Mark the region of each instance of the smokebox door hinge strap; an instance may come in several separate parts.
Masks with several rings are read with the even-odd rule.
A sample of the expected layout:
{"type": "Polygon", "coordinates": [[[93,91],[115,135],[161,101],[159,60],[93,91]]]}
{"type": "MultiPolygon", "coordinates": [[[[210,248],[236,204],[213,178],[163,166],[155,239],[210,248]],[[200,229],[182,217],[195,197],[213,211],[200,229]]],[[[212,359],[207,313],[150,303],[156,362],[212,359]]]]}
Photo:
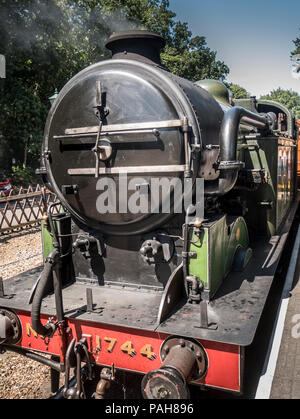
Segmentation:
{"type": "Polygon", "coordinates": [[[97,119],[98,117],[100,121],[104,122],[105,118],[109,114],[109,110],[106,106],[106,92],[103,92],[102,89],[101,83],[100,81],[96,81],[96,106],[93,107],[97,109],[96,113],[97,119]]]}
{"type": "Polygon", "coordinates": [[[92,150],[95,154],[96,163],[95,164],[95,178],[98,178],[99,176],[99,154],[101,150],[100,151],[99,145],[99,141],[101,132],[102,124],[103,124],[101,120],[100,121],[98,129],[98,132],[94,148],[92,150]]]}
{"type": "Polygon", "coordinates": [[[98,128],[96,141],[95,146],[92,150],[95,154],[96,161],[95,168],[95,178],[99,178],[99,161],[100,157],[99,154],[101,153],[102,149],[103,148],[99,146],[100,137],[103,124],[105,121],[106,117],[109,113],[109,109],[105,107],[106,99],[106,93],[102,91],[101,83],[100,81],[96,81],[96,106],[93,107],[97,109],[96,114],[96,115],[99,119],[99,124],[98,128]]]}

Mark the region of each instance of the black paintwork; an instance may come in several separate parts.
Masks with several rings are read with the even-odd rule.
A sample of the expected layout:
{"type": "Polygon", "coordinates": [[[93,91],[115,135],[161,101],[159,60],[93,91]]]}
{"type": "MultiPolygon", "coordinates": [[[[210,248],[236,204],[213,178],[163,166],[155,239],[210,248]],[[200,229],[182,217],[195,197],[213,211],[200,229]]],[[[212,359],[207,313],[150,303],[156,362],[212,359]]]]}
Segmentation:
{"type": "MultiPolygon", "coordinates": [[[[64,140],[54,140],[53,136],[65,135],[65,128],[97,126],[99,122],[96,116],[96,82],[100,80],[102,89],[106,94],[105,106],[109,109],[109,113],[104,121],[105,125],[148,122],[151,129],[151,122],[181,119],[186,116],[191,127],[190,143],[213,144],[218,143],[218,133],[223,114],[222,109],[212,96],[198,86],[158,68],[132,60],[112,60],[98,63],[86,69],[73,78],[62,90],[50,112],[45,129],[44,150],[50,150],[50,157],[45,161],[48,176],[56,194],[80,223],[109,234],[122,235],[134,235],[163,225],[170,216],[166,214],[100,214],[96,208],[96,200],[100,193],[97,189],[98,179],[92,176],[69,176],[67,170],[71,168],[95,168],[95,156],[92,150],[96,137],[86,137],[64,140]],[[78,193],[66,195],[61,194],[62,185],[78,185],[78,193]]],[[[110,136],[113,149],[112,158],[108,161],[100,163],[100,167],[183,165],[184,161],[183,133],[177,128],[160,129],[160,136],[155,141],[154,134],[110,136]]],[[[212,151],[203,151],[198,154],[199,159],[193,159],[193,179],[197,176],[200,168],[201,177],[212,176],[211,160],[207,157],[212,151]]],[[[150,182],[150,175],[139,175],[145,184],[150,182]]],[[[169,178],[182,177],[182,174],[162,175],[169,178]]],[[[113,177],[118,187],[118,176],[113,177]]],[[[128,192],[129,199],[133,191],[128,192]]],[[[128,176],[129,182],[133,176],[128,176]]]]}
{"type": "Polygon", "coordinates": [[[112,59],[133,59],[142,61],[149,64],[161,66],[160,51],[165,45],[165,39],[153,32],[141,30],[132,30],[130,31],[125,31],[112,34],[105,45],[108,49],[112,51],[112,59]]]}
{"type": "MultiPolygon", "coordinates": [[[[66,318],[73,318],[116,326],[186,336],[207,340],[246,346],[252,343],[264,307],[293,221],[298,204],[298,201],[291,210],[283,228],[279,234],[273,237],[267,243],[264,239],[253,243],[253,256],[250,262],[243,272],[230,273],[208,306],[208,322],[217,324],[217,329],[200,329],[200,310],[199,305],[186,303],[185,298],[175,307],[167,319],[159,327],[156,323],[160,302],[163,295],[163,290],[122,284],[100,287],[96,284],[77,282],[64,287],[63,294],[65,314],[66,318]],[[87,312],[86,287],[92,288],[93,292],[94,312],[87,312]]],[[[42,268],[36,268],[5,281],[5,294],[14,294],[13,299],[0,298],[0,306],[30,311],[31,307],[28,303],[30,291],[42,268]]],[[[42,314],[55,315],[55,297],[51,295],[43,299],[42,314]]]]}
{"type": "MultiPolygon", "coordinates": [[[[136,284],[136,286],[142,286],[153,287],[159,289],[163,289],[175,268],[181,263],[182,240],[169,238],[176,246],[171,259],[169,262],[156,263],[147,263],[142,257],[140,250],[142,245],[150,236],[146,234],[122,237],[110,236],[100,236],[105,250],[100,257],[97,246],[91,247],[91,258],[86,258],[80,250],[76,249],[72,257],[74,269],[74,275],[77,280],[103,285],[109,283],[121,283],[136,284]]],[[[170,222],[165,225],[163,229],[159,230],[160,233],[169,234],[176,236],[180,236],[182,232],[177,226],[182,224],[184,220],[182,216],[177,216],[170,222]]],[[[77,234],[81,231],[84,235],[84,231],[80,230],[73,222],[72,227],[72,233],[77,234]]],[[[77,236],[73,236],[75,241],[77,236]]]]}

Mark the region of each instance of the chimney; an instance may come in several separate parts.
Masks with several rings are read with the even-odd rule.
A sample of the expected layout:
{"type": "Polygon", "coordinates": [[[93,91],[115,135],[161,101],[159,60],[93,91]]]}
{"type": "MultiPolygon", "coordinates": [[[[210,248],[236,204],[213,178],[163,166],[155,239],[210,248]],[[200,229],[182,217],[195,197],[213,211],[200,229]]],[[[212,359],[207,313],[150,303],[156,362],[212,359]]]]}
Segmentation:
{"type": "Polygon", "coordinates": [[[131,30],[129,31],[125,31],[114,33],[110,36],[105,45],[108,49],[112,51],[112,59],[130,59],[142,61],[149,64],[162,66],[160,59],[160,51],[165,45],[165,40],[159,35],[157,33],[143,30],[131,30]]]}

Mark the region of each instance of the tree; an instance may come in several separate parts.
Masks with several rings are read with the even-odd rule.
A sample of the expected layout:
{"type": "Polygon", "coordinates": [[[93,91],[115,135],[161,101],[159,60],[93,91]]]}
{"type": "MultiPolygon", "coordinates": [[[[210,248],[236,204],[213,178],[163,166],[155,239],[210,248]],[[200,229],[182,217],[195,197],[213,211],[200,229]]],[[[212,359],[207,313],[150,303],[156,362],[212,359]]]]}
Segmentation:
{"type": "MultiPolygon", "coordinates": [[[[173,73],[193,81],[206,78],[224,79],[229,72],[229,68],[222,62],[216,59],[216,52],[211,51],[206,44],[205,38],[197,36],[193,38],[191,32],[188,28],[187,23],[182,23],[175,20],[176,14],[169,10],[169,0],[102,0],[102,10],[105,10],[104,20],[113,30],[128,29],[147,29],[159,33],[166,41],[166,46],[161,55],[162,63],[173,73]]],[[[96,7],[97,1],[91,0],[89,3],[90,7],[96,7]]]]}
{"type": "Polygon", "coordinates": [[[180,50],[171,45],[167,45],[162,55],[162,63],[173,73],[190,80],[195,81],[202,79],[219,79],[224,80],[229,71],[229,69],[223,62],[216,60],[216,52],[211,51],[206,45],[205,37],[196,37],[186,39],[186,46],[180,50]]]}
{"type": "Polygon", "coordinates": [[[250,93],[244,88],[236,84],[226,82],[228,83],[225,83],[227,87],[231,90],[233,99],[239,99],[250,98],[250,93]]]}
{"type": "Polygon", "coordinates": [[[299,79],[300,75],[300,38],[298,38],[292,42],[295,44],[295,48],[294,51],[291,52],[292,68],[292,76],[297,79],[299,79]]]}
{"type": "Polygon", "coordinates": [[[263,96],[262,95],[260,99],[264,99],[276,101],[284,105],[292,111],[297,119],[300,118],[300,95],[296,92],[290,89],[289,90],[285,90],[279,87],[278,89],[274,90],[273,90],[268,94],[263,96]]]}
{"type": "Polygon", "coordinates": [[[291,56],[298,54],[300,54],[300,38],[295,38],[297,39],[293,41],[294,45],[295,45],[295,49],[292,51],[291,56]]]}
{"type": "Polygon", "coordinates": [[[70,74],[65,70],[71,63],[67,61],[65,68],[59,64],[65,61],[68,49],[68,45],[59,44],[65,35],[65,31],[69,29],[67,19],[63,12],[54,0],[16,0],[12,2],[0,1],[0,5],[2,20],[0,30],[0,50],[6,57],[7,67],[5,80],[1,90],[0,104],[2,111],[0,115],[0,140],[6,151],[3,166],[10,168],[12,158],[16,159],[17,164],[24,167],[28,164],[37,166],[44,126],[49,106],[48,100],[49,92],[53,92],[58,83],[60,88],[70,74]]]}
{"type": "Polygon", "coordinates": [[[162,54],[162,61],[172,72],[192,80],[207,78],[224,79],[230,70],[224,63],[216,59],[216,53],[208,48],[204,37],[193,37],[186,24],[175,20],[176,15],[171,11],[167,0],[95,0],[16,0],[12,1],[0,0],[1,21],[0,32],[0,53],[6,55],[7,69],[7,77],[0,93],[0,140],[6,151],[6,159],[2,164],[10,167],[11,158],[15,158],[19,166],[37,166],[45,121],[50,106],[48,98],[56,88],[60,90],[68,80],[81,70],[91,64],[109,57],[111,53],[103,47],[105,41],[113,31],[138,28],[156,31],[166,39],[167,45],[162,54]]]}

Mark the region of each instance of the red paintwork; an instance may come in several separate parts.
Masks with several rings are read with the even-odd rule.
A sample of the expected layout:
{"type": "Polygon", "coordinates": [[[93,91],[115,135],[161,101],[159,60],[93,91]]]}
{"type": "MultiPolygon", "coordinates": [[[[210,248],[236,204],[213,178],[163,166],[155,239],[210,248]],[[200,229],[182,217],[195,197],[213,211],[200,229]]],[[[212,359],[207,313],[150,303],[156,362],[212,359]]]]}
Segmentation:
{"type": "MultiPolygon", "coordinates": [[[[87,339],[89,350],[97,364],[110,366],[113,362],[116,368],[143,373],[159,368],[162,362],[159,355],[161,345],[168,335],[160,333],[90,322],[74,319],[68,319],[64,334],[61,330],[57,330],[53,338],[49,339],[37,336],[31,329],[28,333],[28,325],[31,325],[30,313],[17,311],[21,321],[23,330],[22,338],[19,345],[30,349],[59,355],[63,363],[67,344],[75,337],[77,342],[84,334],[87,339]],[[110,353],[111,339],[117,339],[110,353]],[[122,350],[121,346],[126,350],[132,351],[132,356],[122,350]],[[142,355],[140,351],[146,346],[146,354],[142,355]],[[156,357],[150,357],[150,350],[155,353],[156,357]],[[95,350],[100,341],[101,350],[95,350]]],[[[208,371],[205,377],[196,383],[212,387],[240,392],[240,346],[209,341],[199,340],[206,351],[209,363],[208,371]]],[[[48,316],[42,316],[42,323],[46,323],[48,316]]]]}
{"type": "Polygon", "coordinates": [[[296,120],[297,134],[297,184],[299,188],[300,182],[300,120],[296,120]]]}
{"type": "Polygon", "coordinates": [[[4,187],[9,186],[11,182],[10,179],[5,180],[7,181],[1,182],[0,183],[0,192],[6,196],[8,196],[12,190],[13,189],[12,186],[7,190],[4,190],[4,187]]]}

